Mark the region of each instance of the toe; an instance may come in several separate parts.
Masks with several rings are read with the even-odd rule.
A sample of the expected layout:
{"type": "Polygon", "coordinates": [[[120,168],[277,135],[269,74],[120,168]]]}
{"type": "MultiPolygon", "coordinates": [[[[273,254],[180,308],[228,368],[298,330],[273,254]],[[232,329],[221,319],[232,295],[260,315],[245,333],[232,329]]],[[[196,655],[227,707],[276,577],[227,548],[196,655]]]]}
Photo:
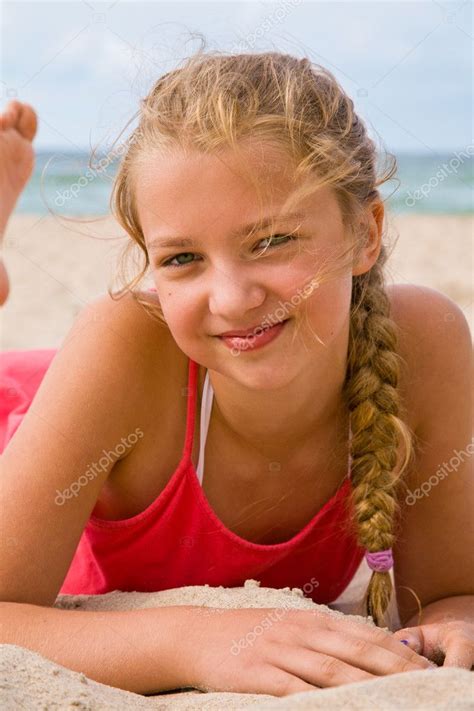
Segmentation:
{"type": "Polygon", "coordinates": [[[7,109],[5,109],[0,115],[0,130],[6,130],[12,127],[14,123],[15,119],[14,114],[7,109]]]}
{"type": "Polygon", "coordinates": [[[16,128],[20,132],[22,136],[30,141],[33,139],[36,133],[38,124],[37,115],[32,106],[23,103],[16,128]]]}
{"type": "Polygon", "coordinates": [[[9,292],[9,282],[8,275],[6,271],[5,267],[2,261],[0,259],[0,306],[4,304],[8,298],[9,292]]]}
{"type": "Polygon", "coordinates": [[[3,128],[10,128],[16,125],[17,122],[22,109],[22,104],[17,100],[10,100],[6,106],[3,113],[3,128]]]}
{"type": "Polygon", "coordinates": [[[38,124],[36,112],[31,105],[15,100],[11,100],[0,115],[0,130],[6,130],[10,128],[15,128],[25,138],[30,141],[33,139],[36,133],[38,124]]]}

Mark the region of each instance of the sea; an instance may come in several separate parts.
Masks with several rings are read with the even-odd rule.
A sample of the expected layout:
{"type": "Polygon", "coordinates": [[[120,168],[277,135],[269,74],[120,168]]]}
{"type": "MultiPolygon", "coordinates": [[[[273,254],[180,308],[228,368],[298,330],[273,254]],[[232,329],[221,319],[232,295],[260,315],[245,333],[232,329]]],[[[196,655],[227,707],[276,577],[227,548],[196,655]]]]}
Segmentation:
{"type": "MultiPolygon", "coordinates": [[[[105,215],[110,212],[110,199],[113,182],[121,159],[120,155],[82,152],[67,152],[60,150],[36,151],[35,169],[16,206],[15,212],[44,215],[50,213],[66,216],[105,215]]],[[[397,161],[397,171],[393,177],[379,188],[387,209],[395,213],[404,213],[472,215],[474,210],[473,197],[473,144],[466,148],[447,153],[433,155],[409,153],[392,153],[397,161]]],[[[380,161],[379,172],[384,165],[380,161]]]]}

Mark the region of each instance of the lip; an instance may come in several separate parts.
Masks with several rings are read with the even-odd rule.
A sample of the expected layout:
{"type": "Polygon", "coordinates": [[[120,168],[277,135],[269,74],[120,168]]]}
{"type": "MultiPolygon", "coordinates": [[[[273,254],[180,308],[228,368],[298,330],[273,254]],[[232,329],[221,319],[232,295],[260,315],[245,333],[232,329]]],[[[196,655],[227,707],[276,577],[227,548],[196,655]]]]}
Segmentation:
{"type": "Polygon", "coordinates": [[[291,319],[287,319],[278,323],[273,326],[262,331],[258,334],[249,333],[249,336],[245,337],[233,335],[231,336],[217,336],[222,340],[224,344],[232,350],[242,351],[255,350],[275,340],[284,329],[286,324],[291,319]]]}
{"type": "Polygon", "coordinates": [[[255,326],[245,330],[234,330],[217,334],[219,338],[234,337],[246,337],[251,335],[258,329],[263,330],[267,330],[259,324],[255,326]]]}
{"type": "MultiPolygon", "coordinates": [[[[260,331],[265,330],[270,330],[273,326],[264,328],[261,324],[258,324],[246,330],[233,330],[219,334],[217,334],[219,338],[241,337],[243,338],[247,337],[251,335],[257,335],[255,332],[258,328],[260,331]]],[[[284,319],[286,320],[273,325],[276,326],[280,323],[284,323],[288,319],[284,319]]]]}

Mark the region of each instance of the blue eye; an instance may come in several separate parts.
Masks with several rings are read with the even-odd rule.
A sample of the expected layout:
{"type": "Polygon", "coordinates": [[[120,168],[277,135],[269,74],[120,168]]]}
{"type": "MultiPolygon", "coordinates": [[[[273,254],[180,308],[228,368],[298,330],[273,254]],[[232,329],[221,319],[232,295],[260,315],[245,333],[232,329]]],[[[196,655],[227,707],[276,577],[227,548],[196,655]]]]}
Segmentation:
{"type": "MultiPolygon", "coordinates": [[[[279,239],[290,240],[294,239],[294,235],[273,235],[269,237],[261,240],[260,241],[260,242],[264,242],[269,240],[273,241],[279,239]]],[[[267,246],[271,247],[274,246],[278,246],[281,244],[286,244],[286,242],[282,243],[281,242],[276,244],[273,242],[267,246]]]]}
{"type": "Polygon", "coordinates": [[[177,255],[176,255],[172,258],[164,262],[162,266],[165,267],[178,267],[187,266],[187,264],[191,264],[193,262],[189,262],[184,264],[172,264],[171,262],[176,259],[183,256],[191,256],[194,254],[192,253],[181,253],[177,255]]]}
{"type": "MultiPolygon", "coordinates": [[[[182,253],[178,254],[171,258],[165,261],[162,265],[164,267],[178,268],[187,266],[193,263],[193,261],[189,261],[185,263],[172,264],[173,260],[177,260],[181,257],[186,256],[195,256],[194,253],[182,253]]],[[[290,240],[295,240],[295,235],[273,235],[269,237],[260,240],[258,244],[270,240],[271,242],[268,246],[268,248],[273,247],[277,247],[281,244],[286,244],[286,242],[280,242],[276,244],[272,241],[279,239],[290,240]]],[[[263,251],[266,251],[265,247],[263,251]]]]}

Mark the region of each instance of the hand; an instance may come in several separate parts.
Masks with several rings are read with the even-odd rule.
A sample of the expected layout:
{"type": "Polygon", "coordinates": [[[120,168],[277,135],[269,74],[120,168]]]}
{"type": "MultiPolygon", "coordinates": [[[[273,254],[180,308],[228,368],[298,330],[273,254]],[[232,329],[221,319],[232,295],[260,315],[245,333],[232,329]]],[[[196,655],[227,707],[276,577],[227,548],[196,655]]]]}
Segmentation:
{"type": "Polygon", "coordinates": [[[416,652],[446,667],[460,667],[470,670],[474,663],[474,624],[460,620],[453,620],[445,622],[440,622],[401,629],[394,633],[395,637],[400,640],[404,639],[408,642],[407,646],[416,652]]]}
{"type": "Polygon", "coordinates": [[[223,691],[245,693],[261,693],[279,696],[372,679],[378,676],[431,668],[433,664],[404,645],[389,632],[344,617],[340,618],[314,610],[262,609],[221,609],[196,607],[186,640],[182,658],[185,669],[186,685],[207,691],[223,691]]]}

